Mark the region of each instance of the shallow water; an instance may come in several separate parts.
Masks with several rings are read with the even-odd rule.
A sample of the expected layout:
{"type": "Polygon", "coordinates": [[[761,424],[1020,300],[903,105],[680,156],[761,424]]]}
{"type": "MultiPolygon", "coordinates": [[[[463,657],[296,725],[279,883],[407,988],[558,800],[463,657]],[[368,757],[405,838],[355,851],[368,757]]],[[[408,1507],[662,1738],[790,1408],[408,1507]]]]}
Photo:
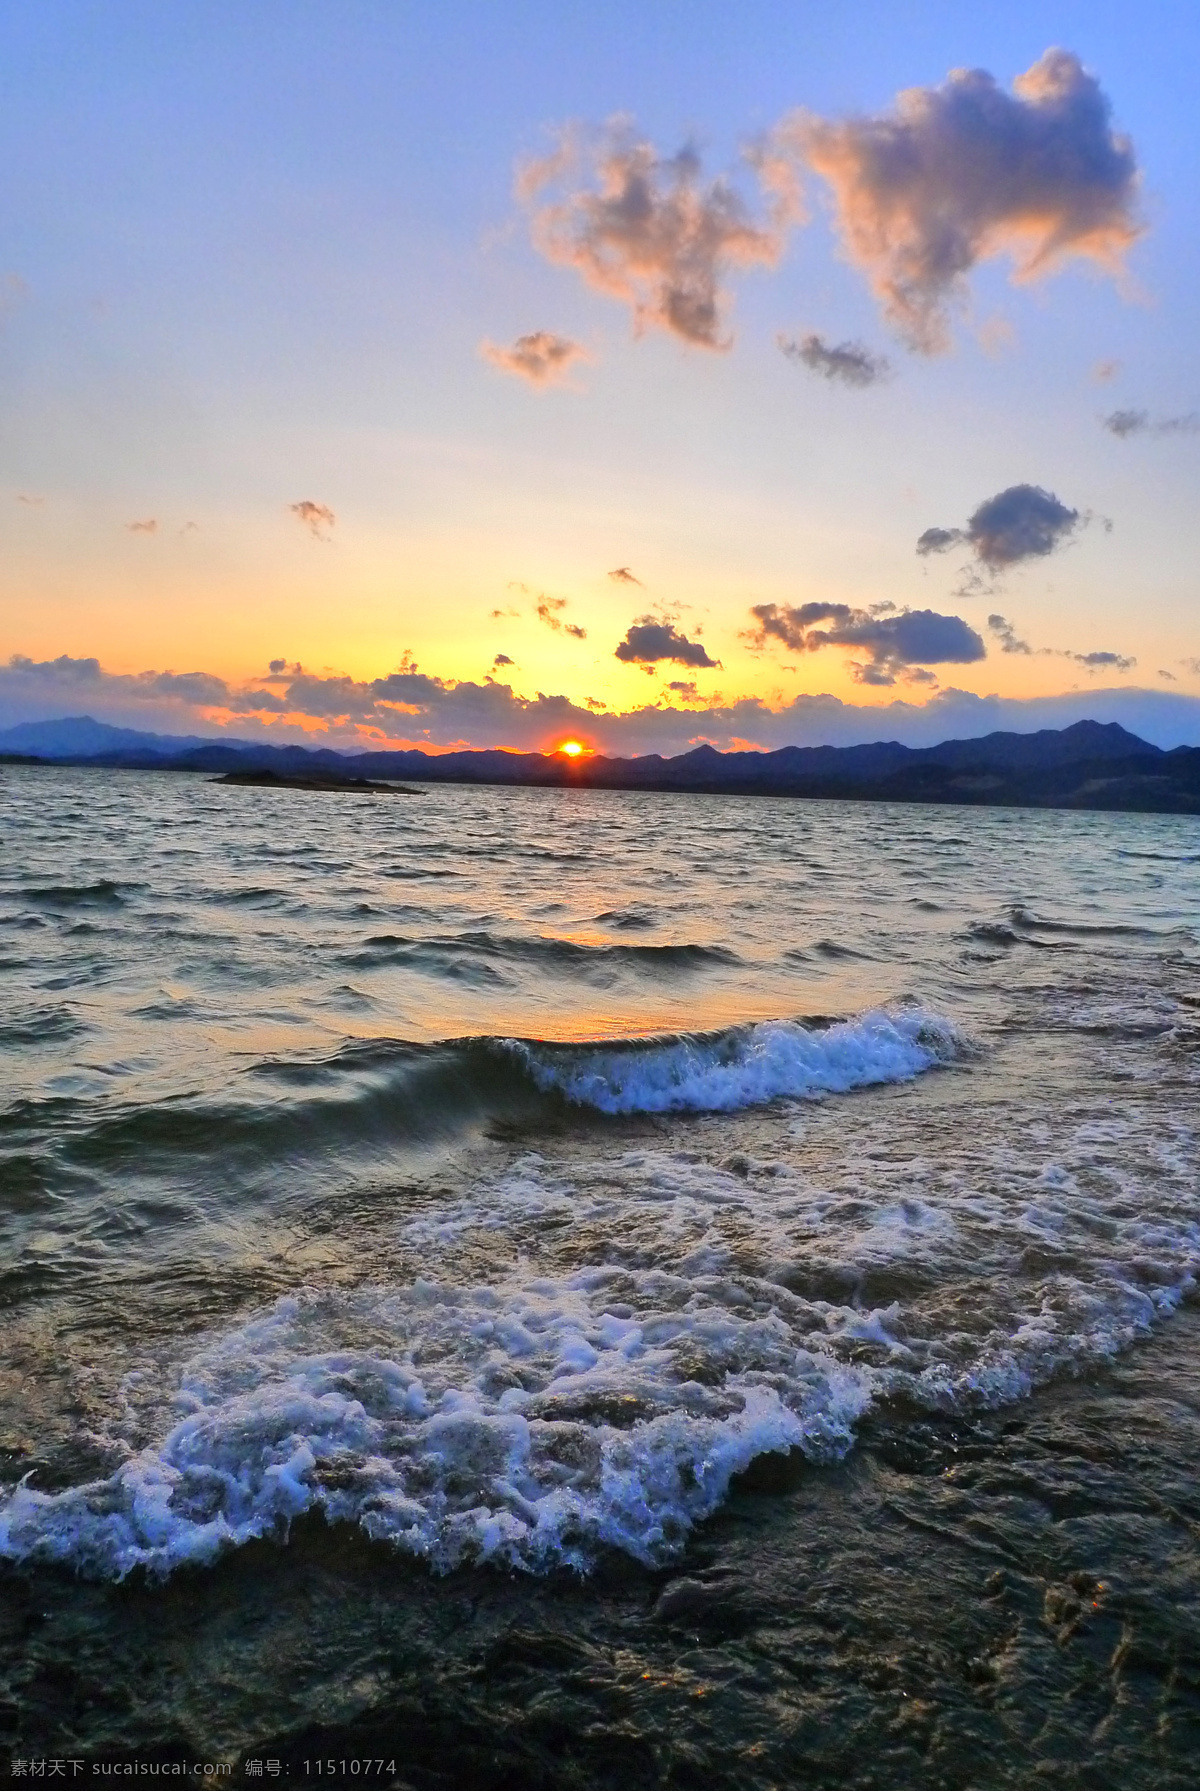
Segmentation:
{"type": "MultiPolygon", "coordinates": [[[[423,1723],[450,1721],[454,1685],[531,1623],[520,1695],[567,1709],[625,1624],[659,1676],[688,1611],[721,1657],[724,1717],[714,1730],[677,1666],[661,1748],[647,1710],[628,1712],[629,1781],[687,1783],[688,1750],[708,1750],[705,1783],[772,1784],[804,1770],[860,1783],[1024,1784],[1045,1726],[1080,1740],[1080,1684],[1012,1669],[1016,1705],[1041,1711],[1041,1730],[1001,1725],[993,1779],[952,1739],[966,1703],[996,1712],[995,1680],[945,1658],[921,1696],[931,1708],[877,1779],[849,1776],[847,1747],[886,1719],[855,1666],[819,1721],[850,1726],[822,1753],[780,1687],[761,1690],[779,1731],[749,1753],[745,1652],[778,1650],[781,1584],[811,1625],[814,1525],[840,1553],[829,1632],[850,1636],[849,1589],[888,1574],[918,1651],[941,1621],[922,1589],[931,1534],[983,1536],[1033,1598],[1035,1506],[1061,1524],[1040,1462],[1013,1467],[1010,1443],[1076,1389],[1187,1454],[1194,1385],[1186,1304],[1200,1251],[1194,1124],[1199,1010],[1200,827],[1189,819],[451,787],[391,800],[221,788],[189,776],[11,768],[4,773],[0,902],[4,1343],[0,1355],[0,1447],[10,1493],[0,1524],[18,1630],[30,1599],[59,1613],[41,1641],[53,1695],[11,1674],[6,1722],[20,1746],[217,1748],[228,1758],[311,1731],[319,1705],[342,1737],[381,1735],[417,1697],[423,1723]],[[106,1651],[131,1623],[143,1655],[177,1620],[183,1592],[223,1634],[287,1626],[308,1598],[324,1611],[303,1699],[261,1661],[223,1701],[199,1643],[172,1697],[141,1691],[132,1665],[114,1668],[119,1704],[65,1687],[66,1661],[106,1651]],[[353,1611],[385,1583],[388,1670],[364,1667],[353,1611]],[[256,1618],[236,1588],[267,1583],[283,1618],[256,1618]],[[937,1508],[897,1519],[890,1475],[937,1508]],[[590,1666],[544,1636],[565,1624],[590,1666]],[[465,1600],[483,1627],[438,1625],[465,1600]],[[923,1778],[903,1750],[924,1734],[923,1778]],[[1159,1351],[1165,1384],[1135,1367],[1159,1351]]],[[[487,1768],[467,1722],[460,1756],[409,1761],[415,1783],[553,1783],[525,1729],[493,1713],[506,1739],[487,1768]]],[[[1068,1572],[1108,1583],[1136,1555],[1148,1597],[1195,1610],[1178,1545],[1109,1542],[1068,1572]]],[[[1174,1732],[1161,1711],[1126,1733],[1119,1698],[1103,1721],[1124,1775],[1172,1783],[1174,1732]]],[[[1129,1473],[1128,1438],[1100,1438],[1066,1505],[1129,1473]]],[[[1169,1640],[1176,1730],[1192,1695],[1177,1621],[1169,1640]]],[[[1151,1507],[1178,1510],[1171,1463],[1153,1462],[1151,1507]]],[[[577,1782],[606,1782],[584,1747],[577,1782]]],[[[1084,1593],[1050,1577],[1063,1610],[1084,1593]]]]}

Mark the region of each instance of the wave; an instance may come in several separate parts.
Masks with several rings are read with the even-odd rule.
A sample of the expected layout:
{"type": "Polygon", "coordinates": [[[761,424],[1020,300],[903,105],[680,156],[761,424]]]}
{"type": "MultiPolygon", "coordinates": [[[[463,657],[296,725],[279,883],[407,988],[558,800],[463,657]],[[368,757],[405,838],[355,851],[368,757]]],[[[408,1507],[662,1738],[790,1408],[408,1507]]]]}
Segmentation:
{"type": "Polygon", "coordinates": [[[658,945],[616,944],[593,946],[551,936],[535,937],[506,936],[480,931],[450,935],[417,937],[397,934],[379,934],[368,937],[357,951],[347,954],[343,961],[357,968],[395,966],[454,977],[473,974],[497,975],[507,967],[529,967],[567,975],[608,977],[613,970],[633,970],[650,975],[679,975],[716,967],[737,967],[742,961],[735,952],[725,947],[686,943],[658,945]]]}
{"type": "Polygon", "coordinates": [[[562,1093],[571,1102],[612,1114],[734,1110],[782,1098],[810,1098],[880,1083],[904,1081],[963,1056],[969,1048],[961,1032],[947,1020],[915,1007],[892,1011],[876,1010],[851,1021],[817,1027],[787,1020],[759,1023],[704,1036],[678,1036],[661,1042],[581,1048],[534,1046],[516,1040],[507,1047],[525,1061],[538,1088],[562,1093]]]}
{"type": "Polygon", "coordinates": [[[67,884],[21,888],[13,893],[23,900],[52,907],[82,905],[116,906],[123,904],[122,889],[131,887],[109,880],[99,880],[90,884],[67,884]]]}

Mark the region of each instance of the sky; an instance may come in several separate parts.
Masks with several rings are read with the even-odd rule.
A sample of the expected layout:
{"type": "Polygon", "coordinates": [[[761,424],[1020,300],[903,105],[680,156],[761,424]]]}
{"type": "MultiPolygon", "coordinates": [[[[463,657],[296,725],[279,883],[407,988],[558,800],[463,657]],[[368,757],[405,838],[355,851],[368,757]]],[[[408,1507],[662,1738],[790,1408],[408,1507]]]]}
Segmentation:
{"type": "Polygon", "coordinates": [[[1163,745],[1199,744],[1200,386],[1194,296],[1200,281],[1200,13],[1158,0],[968,7],[941,0],[612,0],[600,9],[529,0],[172,0],[6,0],[0,90],[0,724],[78,714],[153,730],[335,745],[552,748],[568,737],[608,752],[931,738],[1115,719],[1163,745]]]}

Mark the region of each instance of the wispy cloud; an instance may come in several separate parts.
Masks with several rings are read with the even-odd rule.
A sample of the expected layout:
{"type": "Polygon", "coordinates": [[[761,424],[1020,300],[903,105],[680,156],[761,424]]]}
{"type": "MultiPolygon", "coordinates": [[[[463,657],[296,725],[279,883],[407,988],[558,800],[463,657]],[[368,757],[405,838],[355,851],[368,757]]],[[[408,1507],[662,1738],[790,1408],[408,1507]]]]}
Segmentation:
{"type": "Polygon", "coordinates": [[[933,665],[971,663],[987,657],[983,638],[959,617],[926,610],[906,610],[887,616],[837,603],[813,602],[800,606],[757,605],[750,610],[755,622],[747,637],[753,645],[762,647],[774,641],[795,653],[813,653],[832,646],[858,650],[864,657],[850,662],[855,681],[871,685],[893,685],[899,677],[910,682],[930,682],[930,677],[919,669],[933,665]]]}
{"type": "Polygon", "coordinates": [[[337,518],[333,510],[326,505],[312,500],[302,500],[289,506],[290,511],[315,539],[326,541],[330,538],[330,532],[336,525],[337,518]]]}
{"type": "Polygon", "coordinates": [[[636,577],[628,565],[612,569],[607,575],[611,580],[619,584],[641,586],[643,581],[636,577]]]}
{"type": "Polygon", "coordinates": [[[1002,652],[1008,654],[1031,655],[1034,650],[1028,642],[1018,637],[1013,626],[1002,614],[994,613],[987,617],[988,628],[998,639],[1002,652]]]}
{"type": "Polygon", "coordinates": [[[153,535],[157,532],[158,524],[155,518],[143,520],[135,520],[125,525],[128,531],[135,534],[153,535]]]}
{"type": "Polygon", "coordinates": [[[1069,660],[1083,667],[1091,673],[1101,670],[1111,670],[1123,673],[1133,669],[1137,663],[1136,658],[1120,654],[1110,650],[1098,650],[1085,653],[1070,649],[1043,647],[1035,649],[1026,641],[1018,637],[1012,624],[1002,614],[991,614],[987,620],[988,628],[997,638],[1004,653],[1030,656],[1053,657],[1069,660]]]}
{"type": "Polygon", "coordinates": [[[1138,409],[1119,409],[1102,418],[1102,426],[1110,433],[1122,439],[1141,434],[1163,436],[1200,433],[1200,413],[1192,412],[1159,418],[1152,417],[1147,411],[1138,409]]]}
{"type": "Polygon", "coordinates": [[[574,128],[564,131],[551,155],[525,164],[518,177],[517,194],[532,206],[533,241],[550,262],[574,269],[589,286],[630,306],[637,331],[661,328],[688,344],[714,350],[728,348],[726,282],[732,269],[776,265],[798,211],[794,182],[781,162],[760,162],[757,172],[768,197],[767,216],[758,219],[728,179],[704,180],[699,154],[692,145],[665,157],[625,119],[616,119],[596,136],[574,128]]]}
{"type": "Polygon", "coordinates": [[[488,362],[502,372],[519,377],[538,388],[562,384],[574,364],[592,359],[582,344],[543,329],[517,338],[511,346],[504,347],[485,340],[480,346],[480,353],[488,362]]]}
{"type": "Polygon", "coordinates": [[[568,607],[568,599],[560,597],[541,595],[535,606],[535,616],[553,630],[565,633],[575,638],[582,640],[587,638],[586,629],[579,625],[564,621],[560,613],[568,607]]]}
{"type": "Polygon", "coordinates": [[[800,338],[777,337],[778,345],[783,353],[830,381],[862,389],[887,380],[891,374],[891,365],[885,357],[873,353],[862,343],[847,341],[835,345],[827,344],[818,334],[810,333],[800,338]]]}
{"type": "Polygon", "coordinates": [[[1084,258],[1113,273],[1143,228],[1137,213],[1139,166],[1129,138],[1113,130],[1109,100],[1075,54],[1051,48],[1005,92],[990,73],[977,69],[954,69],[941,86],[906,89],[889,112],[834,121],[797,111],[773,133],[776,149],[815,170],[831,188],[835,219],[850,260],[864,271],[890,322],[911,348],[930,354],[948,347],[950,308],[964,300],[967,275],[983,260],[1007,254],[1025,281],[1049,273],[1071,258],[1084,258]]]}

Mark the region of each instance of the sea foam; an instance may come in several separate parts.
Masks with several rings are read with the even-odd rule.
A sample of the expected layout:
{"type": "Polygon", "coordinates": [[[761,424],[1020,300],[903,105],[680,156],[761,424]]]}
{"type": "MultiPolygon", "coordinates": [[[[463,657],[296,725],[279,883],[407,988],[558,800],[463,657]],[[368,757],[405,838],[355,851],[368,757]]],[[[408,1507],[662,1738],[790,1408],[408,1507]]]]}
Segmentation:
{"type": "Polygon", "coordinates": [[[509,1041],[542,1092],[558,1091],[570,1101],[609,1113],[688,1111],[731,1111],[785,1097],[806,1098],[882,1083],[907,1080],[965,1054],[965,1037],[947,1020],[917,1007],[871,1011],[852,1020],[820,1028],[782,1019],[740,1027],[715,1035],[678,1038],[651,1045],[550,1050],[520,1041],[509,1041]]]}

